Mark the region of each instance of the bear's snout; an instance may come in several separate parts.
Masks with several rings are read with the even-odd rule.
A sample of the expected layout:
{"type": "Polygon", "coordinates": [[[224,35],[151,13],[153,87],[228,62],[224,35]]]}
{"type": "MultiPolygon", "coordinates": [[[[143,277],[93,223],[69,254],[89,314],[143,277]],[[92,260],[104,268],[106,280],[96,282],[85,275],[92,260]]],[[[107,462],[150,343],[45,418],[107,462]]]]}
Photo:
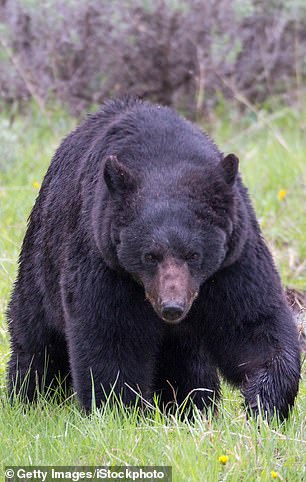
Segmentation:
{"type": "Polygon", "coordinates": [[[193,302],[197,295],[197,291],[193,285],[194,285],[187,263],[181,262],[173,258],[166,258],[163,262],[159,264],[156,274],[149,282],[145,283],[147,297],[159,317],[168,323],[173,324],[180,322],[185,318],[190,309],[193,302]]]}

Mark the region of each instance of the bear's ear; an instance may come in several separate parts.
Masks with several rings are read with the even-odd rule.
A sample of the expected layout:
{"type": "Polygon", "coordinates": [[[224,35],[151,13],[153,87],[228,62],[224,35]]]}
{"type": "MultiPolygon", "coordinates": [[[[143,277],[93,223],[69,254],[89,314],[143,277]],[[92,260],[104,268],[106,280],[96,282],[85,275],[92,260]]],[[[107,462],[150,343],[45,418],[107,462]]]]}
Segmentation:
{"type": "Polygon", "coordinates": [[[128,192],[134,191],[136,188],[136,180],[133,176],[129,169],[124,165],[119,162],[116,156],[109,156],[106,160],[104,168],[104,179],[107,186],[109,190],[112,195],[121,194],[128,192]]]}
{"type": "Polygon", "coordinates": [[[236,155],[231,153],[224,157],[220,162],[220,166],[222,174],[224,179],[228,185],[233,185],[237,176],[238,170],[239,159],[236,155]]]}

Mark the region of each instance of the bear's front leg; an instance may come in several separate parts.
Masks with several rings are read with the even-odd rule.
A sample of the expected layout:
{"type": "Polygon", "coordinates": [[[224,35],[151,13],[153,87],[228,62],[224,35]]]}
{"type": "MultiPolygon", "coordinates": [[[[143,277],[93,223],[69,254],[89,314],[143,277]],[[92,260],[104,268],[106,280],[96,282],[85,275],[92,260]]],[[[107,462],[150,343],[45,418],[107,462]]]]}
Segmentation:
{"type": "Polygon", "coordinates": [[[240,387],[248,410],[255,415],[261,413],[269,418],[276,414],[282,420],[288,417],[290,409],[293,405],[298,391],[300,372],[300,356],[297,331],[289,312],[285,309],[283,314],[276,318],[266,319],[263,323],[259,322],[255,325],[247,325],[242,328],[237,329],[239,333],[232,337],[230,331],[224,339],[223,352],[219,354],[219,364],[220,368],[227,379],[240,387]],[[235,345],[232,344],[235,339],[235,345]]]}
{"type": "Polygon", "coordinates": [[[123,341],[115,330],[111,333],[106,334],[99,330],[92,330],[90,335],[73,328],[70,331],[70,338],[69,343],[73,385],[82,406],[89,412],[94,406],[98,407],[110,397],[110,401],[120,400],[127,406],[136,403],[138,393],[143,399],[147,399],[150,380],[150,368],[144,355],[137,352],[131,347],[131,339],[127,336],[123,341]],[[81,334],[83,339],[79,340],[81,334]]]}
{"type": "Polygon", "coordinates": [[[216,368],[213,364],[208,353],[203,344],[192,328],[184,323],[180,325],[165,327],[165,332],[164,339],[159,352],[154,380],[154,386],[156,391],[160,398],[160,404],[166,411],[175,406],[188,411],[194,405],[200,410],[206,410],[210,407],[215,411],[220,395],[220,384],[216,368]]]}
{"type": "Polygon", "coordinates": [[[66,280],[62,295],[66,316],[66,333],[74,388],[82,405],[86,411],[90,411],[94,405],[98,406],[111,395],[120,398],[126,406],[135,403],[139,394],[146,399],[149,393],[153,374],[156,340],[159,331],[158,327],[161,322],[156,324],[155,315],[151,309],[154,320],[147,311],[147,306],[140,288],[131,280],[124,278],[124,281],[101,262],[95,269],[87,270],[86,276],[79,272],[76,276],[66,280]]]}
{"type": "Polygon", "coordinates": [[[265,417],[271,417],[275,414],[279,416],[280,420],[284,420],[289,416],[290,408],[293,407],[298,390],[299,385],[300,365],[299,355],[295,350],[285,349],[281,351],[275,350],[265,362],[266,363],[255,366],[252,371],[247,370],[244,376],[244,380],[241,384],[241,390],[245,400],[248,411],[256,415],[260,413],[265,417]]]}

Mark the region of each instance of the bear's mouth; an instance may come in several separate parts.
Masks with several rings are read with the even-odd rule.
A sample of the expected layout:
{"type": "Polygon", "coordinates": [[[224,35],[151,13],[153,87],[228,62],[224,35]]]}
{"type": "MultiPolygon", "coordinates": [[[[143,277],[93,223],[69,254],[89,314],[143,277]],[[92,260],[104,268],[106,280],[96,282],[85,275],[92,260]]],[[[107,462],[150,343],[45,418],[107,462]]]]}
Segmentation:
{"type": "Polygon", "coordinates": [[[175,318],[174,317],[168,318],[164,317],[159,314],[159,317],[168,324],[171,325],[179,324],[182,320],[183,321],[188,313],[189,310],[187,310],[182,316],[175,318]]]}
{"type": "Polygon", "coordinates": [[[163,320],[170,324],[176,324],[183,320],[186,316],[191,306],[187,306],[183,304],[175,302],[169,302],[167,303],[163,303],[158,309],[158,314],[162,320],[163,320]]]}

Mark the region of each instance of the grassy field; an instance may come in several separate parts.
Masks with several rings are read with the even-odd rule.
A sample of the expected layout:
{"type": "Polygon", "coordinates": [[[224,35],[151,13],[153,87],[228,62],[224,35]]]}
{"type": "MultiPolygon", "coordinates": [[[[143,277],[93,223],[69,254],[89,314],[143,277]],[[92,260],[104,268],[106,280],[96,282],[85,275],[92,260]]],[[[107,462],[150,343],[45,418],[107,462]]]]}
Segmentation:
{"type": "MultiPolygon", "coordinates": [[[[0,480],[2,480],[2,468],[7,465],[170,465],[173,469],[173,481],[195,481],[200,482],[273,480],[302,481],[305,476],[306,452],[305,429],[306,401],[306,387],[303,381],[292,418],[281,426],[274,422],[269,426],[264,422],[246,421],[239,392],[223,385],[223,400],[217,419],[205,418],[199,413],[192,425],[180,421],[174,416],[166,418],[154,409],[145,417],[135,411],[106,408],[87,417],[82,416],[74,396],[60,405],[40,400],[37,407],[26,408],[17,404],[10,406],[5,398],[5,371],[9,355],[8,337],[4,314],[16,271],[16,263],[28,215],[51,157],[60,140],[74,126],[74,121],[59,112],[46,117],[34,111],[25,117],[17,118],[11,126],[6,116],[0,116],[0,142],[2,154],[0,160],[0,401],[0,480]]],[[[303,191],[305,187],[306,109],[294,110],[279,108],[274,113],[256,112],[242,116],[238,114],[215,116],[212,123],[201,123],[217,141],[224,152],[236,152],[240,158],[240,168],[253,200],[264,235],[274,254],[284,285],[300,289],[305,288],[305,214],[303,210],[303,191]]]]}

